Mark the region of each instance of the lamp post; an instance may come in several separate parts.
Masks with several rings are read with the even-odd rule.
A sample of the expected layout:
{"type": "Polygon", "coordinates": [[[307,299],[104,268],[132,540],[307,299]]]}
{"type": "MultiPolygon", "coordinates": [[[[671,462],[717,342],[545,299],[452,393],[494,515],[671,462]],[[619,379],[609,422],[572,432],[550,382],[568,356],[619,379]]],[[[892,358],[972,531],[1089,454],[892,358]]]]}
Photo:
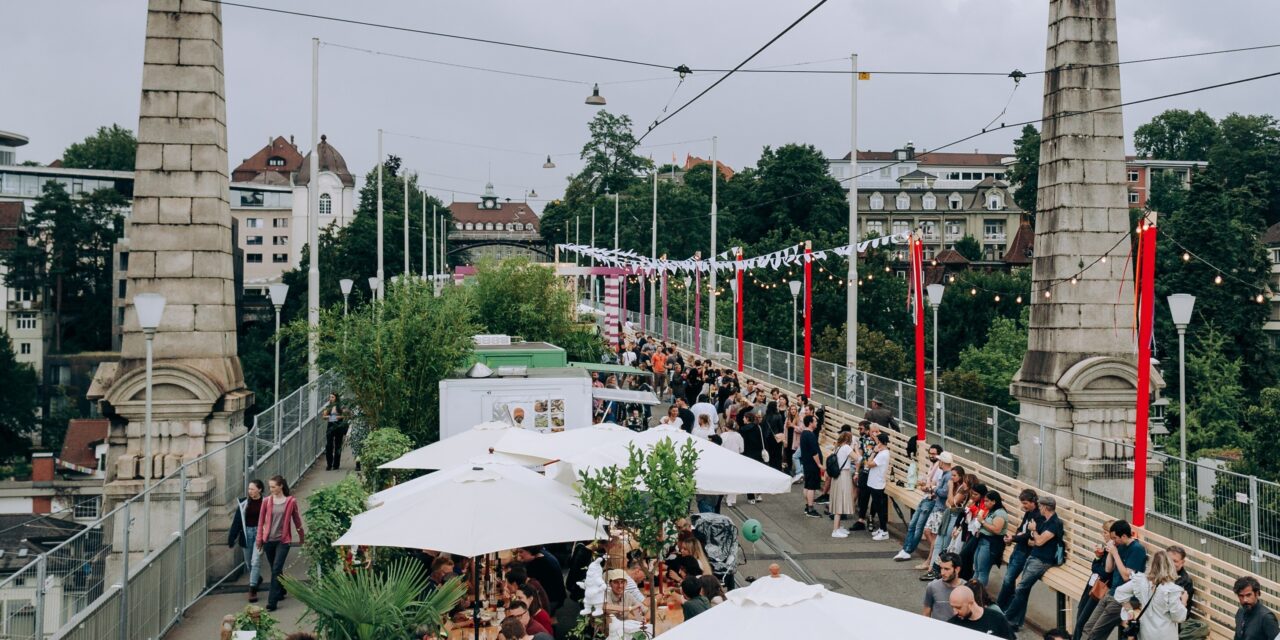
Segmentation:
{"type": "Polygon", "coordinates": [[[375,276],[368,278],[368,284],[371,291],[371,295],[375,302],[377,301],[381,282],[379,278],[375,276]]]}
{"type": "Polygon", "coordinates": [[[154,474],[154,463],[151,444],[152,434],[152,409],[153,339],[162,318],[166,300],[164,296],[156,293],[142,293],[134,296],[134,304],[139,324],[143,330],[145,339],[145,398],[144,421],[144,458],[142,467],[144,482],[144,549],[149,553],[151,537],[150,514],[150,493],[151,479],[154,474]]]}
{"type": "Polygon", "coordinates": [[[934,397],[933,402],[935,427],[940,424],[938,413],[940,381],[938,375],[938,310],[943,298],[945,287],[941,284],[931,284],[926,287],[929,303],[932,308],[933,322],[933,375],[934,397]]]}
{"type": "Polygon", "coordinates": [[[280,348],[279,337],[281,310],[286,299],[289,287],[287,284],[279,283],[270,285],[269,290],[270,297],[275,311],[275,333],[274,366],[274,396],[275,402],[279,402],[279,370],[280,348]]]}
{"type": "Polygon", "coordinates": [[[1179,348],[1179,388],[1180,444],[1180,501],[1182,521],[1187,522],[1186,480],[1186,438],[1187,422],[1185,360],[1185,337],[1186,329],[1190,322],[1196,298],[1189,294],[1173,294],[1167,297],[1171,314],[1178,334],[1179,348]]]}
{"type": "MultiPolygon", "coordinates": [[[[349,308],[348,301],[349,295],[353,289],[354,281],[350,279],[341,279],[339,282],[344,302],[344,312],[343,317],[344,321],[343,334],[343,342],[345,348],[346,340],[346,330],[345,321],[347,317],[349,308]]],[[[424,254],[424,261],[425,259],[425,252],[424,254]]]]}
{"type": "MultiPolygon", "coordinates": [[[[383,167],[384,163],[383,152],[383,130],[378,128],[377,144],[378,154],[377,177],[376,227],[377,249],[377,256],[376,277],[380,283],[384,276],[384,260],[383,197],[383,167]]],[[[377,295],[377,288],[374,287],[375,298],[377,295]]]]}
{"type": "Polygon", "coordinates": [[[795,359],[798,349],[798,296],[803,282],[793,280],[788,282],[791,294],[793,298],[793,343],[790,361],[791,365],[789,378],[794,379],[795,375],[795,359]]]}

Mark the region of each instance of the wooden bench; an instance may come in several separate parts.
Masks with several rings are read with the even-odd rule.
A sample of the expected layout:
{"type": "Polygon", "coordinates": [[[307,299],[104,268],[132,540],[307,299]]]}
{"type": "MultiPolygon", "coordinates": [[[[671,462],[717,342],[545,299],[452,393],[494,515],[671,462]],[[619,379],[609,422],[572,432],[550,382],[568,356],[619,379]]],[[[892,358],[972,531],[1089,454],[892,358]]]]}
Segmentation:
{"type": "MultiPolygon", "coordinates": [[[[1040,582],[1074,602],[1084,590],[1092,573],[1093,546],[1101,539],[1102,524],[1112,518],[1104,513],[1055,494],[1057,513],[1063,522],[1068,555],[1065,565],[1048,570],[1040,582]]],[[[1211,639],[1230,640],[1234,637],[1234,616],[1239,604],[1231,588],[1237,576],[1251,574],[1248,570],[1227,563],[1193,548],[1187,548],[1186,568],[1195,583],[1196,593],[1192,615],[1208,623],[1211,639]]],[[[923,496],[912,487],[897,485],[897,479],[906,482],[909,464],[906,454],[907,439],[915,435],[884,429],[891,436],[892,474],[886,492],[898,506],[914,510],[923,496]]],[[[1024,489],[1029,488],[1044,496],[1044,491],[1014,478],[1006,476],[953,452],[957,464],[977,474],[988,487],[1000,492],[1016,512],[1016,496],[1024,489]]],[[[820,438],[824,453],[830,451],[841,428],[846,425],[856,426],[862,417],[826,405],[826,417],[820,438]]],[[[1176,544],[1172,539],[1140,529],[1138,535],[1150,554],[1176,544]]],[[[1280,595],[1280,583],[1260,578],[1264,594],[1273,604],[1280,595]]],[[[793,399],[797,394],[779,385],[770,384],[761,376],[747,374],[747,378],[754,380],[767,391],[775,387],[793,399]]],[[[687,359],[695,357],[691,352],[681,349],[687,359]]],[[[1075,621],[1069,616],[1069,625],[1075,621]]]]}

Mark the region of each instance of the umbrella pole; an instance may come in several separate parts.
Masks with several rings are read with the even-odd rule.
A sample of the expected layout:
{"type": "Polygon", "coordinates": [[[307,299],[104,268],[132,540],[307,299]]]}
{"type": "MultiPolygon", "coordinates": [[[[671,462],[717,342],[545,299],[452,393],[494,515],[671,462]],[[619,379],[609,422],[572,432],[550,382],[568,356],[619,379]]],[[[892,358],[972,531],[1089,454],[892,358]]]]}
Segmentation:
{"type": "Polygon", "coordinates": [[[472,559],[473,563],[471,569],[472,573],[473,591],[473,618],[474,640],[480,640],[480,596],[478,574],[474,556],[472,559]]]}

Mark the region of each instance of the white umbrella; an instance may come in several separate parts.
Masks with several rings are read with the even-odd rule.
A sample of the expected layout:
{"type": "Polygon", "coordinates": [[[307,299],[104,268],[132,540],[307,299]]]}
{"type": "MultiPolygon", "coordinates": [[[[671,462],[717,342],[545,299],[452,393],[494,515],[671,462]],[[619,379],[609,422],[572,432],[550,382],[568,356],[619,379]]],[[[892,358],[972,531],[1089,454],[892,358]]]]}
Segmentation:
{"type": "MultiPolygon", "coordinates": [[[[645,450],[651,449],[660,441],[671,439],[678,449],[683,449],[685,442],[692,442],[698,453],[695,481],[697,493],[706,495],[752,494],[776,494],[790,492],[791,478],[785,474],[759,462],[674,427],[659,426],[638,434],[628,442],[613,443],[568,456],[564,459],[572,468],[574,477],[580,471],[587,471],[613,465],[622,466],[627,464],[629,459],[628,443],[645,450]]],[[[567,477],[557,472],[557,478],[567,477]]]]}
{"type": "Polygon", "coordinates": [[[473,557],[508,549],[552,543],[595,539],[601,534],[595,520],[583,512],[572,492],[535,472],[517,465],[491,464],[482,466],[461,466],[443,470],[403,485],[411,488],[398,491],[372,509],[355,517],[349,530],[333,544],[337,546],[358,545],[425,549],[473,557]]]}
{"type": "Polygon", "coordinates": [[[750,585],[729,592],[724,602],[662,634],[662,640],[702,639],[715,637],[730,638],[756,638],[789,637],[802,628],[807,637],[879,640],[886,638],[937,638],[978,640],[989,636],[917,614],[830,591],[820,585],[808,585],[778,574],[775,567],[771,567],[772,576],[760,578],[750,585]]]}
{"type": "Polygon", "coordinates": [[[638,433],[624,427],[610,423],[602,423],[585,427],[544,434],[526,430],[508,430],[494,445],[495,451],[514,455],[558,460],[605,445],[614,444],[624,444],[638,437],[638,433]]]}
{"type": "MultiPolygon", "coordinates": [[[[486,422],[475,426],[469,430],[417,449],[379,467],[383,469],[418,469],[422,470],[443,469],[462,464],[474,457],[488,453],[505,434],[520,430],[504,422],[486,422]]],[[[533,456],[523,456],[526,464],[535,465],[547,463],[550,459],[533,456]]]]}
{"type": "MultiPolygon", "coordinates": [[[[491,453],[480,456],[476,456],[451,467],[422,476],[388,488],[371,495],[366,501],[369,506],[373,507],[416,492],[439,483],[441,477],[452,477],[471,467],[497,465],[511,465],[527,467],[524,456],[515,456],[502,453],[491,453]]],[[[555,488],[569,498],[575,498],[576,494],[573,489],[558,482],[546,486],[555,488]]]]}

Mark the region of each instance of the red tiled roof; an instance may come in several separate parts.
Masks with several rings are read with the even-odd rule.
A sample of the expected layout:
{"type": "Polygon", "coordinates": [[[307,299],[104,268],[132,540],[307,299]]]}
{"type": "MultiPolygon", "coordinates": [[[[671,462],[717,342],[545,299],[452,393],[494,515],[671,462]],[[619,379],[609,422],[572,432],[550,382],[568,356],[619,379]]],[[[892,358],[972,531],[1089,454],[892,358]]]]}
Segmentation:
{"type": "Polygon", "coordinates": [[[533,223],[535,231],[539,229],[539,221],[537,216],[527,203],[519,202],[498,202],[499,209],[480,209],[480,203],[474,202],[454,202],[449,205],[450,215],[455,223],[499,223],[504,224],[512,222],[524,223],[533,223]]]}
{"type": "Polygon", "coordinates": [[[937,254],[934,259],[940,264],[945,265],[967,265],[970,261],[954,249],[945,249],[937,254]]]}
{"type": "Polygon", "coordinates": [[[1030,221],[1023,219],[1008,250],[1003,259],[1005,263],[1015,265],[1029,265],[1032,261],[1031,251],[1033,247],[1034,233],[1030,221]]]}
{"type": "Polygon", "coordinates": [[[232,171],[232,182],[250,182],[258,175],[265,172],[279,173],[285,180],[288,185],[288,179],[292,172],[299,170],[303,162],[303,157],[292,143],[282,136],[278,136],[248,159],[246,159],[232,171]],[[271,166],[267,163],[271,157],[278,157],[284,159],[284,165],[271,166]]]}
{"type": "Polygon", "coordinates": [[[109,428],[109,421],[105,419],[73,419],[69,423],[65,437],[60,459],[84,467],[96,469],[99,464],[94,454],[94,447],[107,439],[109,428]]]}
{"type": "MultiPolygon", "coordinates": [[[[702,164],[709,164],[710,160],[705,159],[687,154],[686,161],[682,170],[687,171],[695,166],[702,164]]],[[[717,165],[724,179],[729,180],[736,174],[732,168],[721,162],[716,162],[717,165]]]]}
{"type": "Polygon", "coordinates": [[[1269,227],[1264,233],[1262,237],[1262,244],[1269,246],[1280,244],[1280,222],[1269,227]]]}
{"type": "Polygon", "coordinates": [[[11,250],[18,233],[24,206],[22,202],[0,202],[0,251],[11,250]]]}

